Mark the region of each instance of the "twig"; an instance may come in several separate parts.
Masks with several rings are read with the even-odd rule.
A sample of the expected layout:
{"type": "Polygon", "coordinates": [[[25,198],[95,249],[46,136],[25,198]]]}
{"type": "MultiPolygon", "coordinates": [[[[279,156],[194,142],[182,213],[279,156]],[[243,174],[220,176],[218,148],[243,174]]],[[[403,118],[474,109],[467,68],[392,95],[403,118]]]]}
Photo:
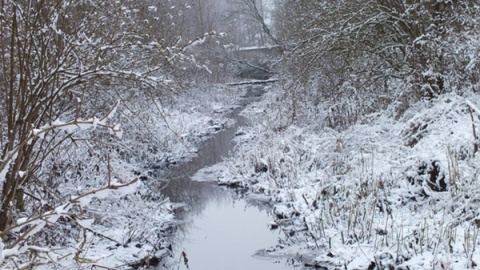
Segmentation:
{"type": "Polygon", "coordinates": [[[474,122],[473,111],[472,113],[472,108],[469,103],[468,109],[469,107],[469,112],[471,117],[472,125],[472,129],[474,140],[474,155],[478,150],[478,138],[476,134],[476,130],[474,122]]]}
{"type": "Polygon", "coordinates": [[[83,227],[81,227],[88,231],[92,233],[96,236],[98,236],[104,238],[117,244],[122,244],[116,240],[105,235],[95,231],[89,228],[83,227]]]}
{"type": "Polygon", "coordinates": [[[110,157],[108,153],[107,154],[107,158],[108,174],[108,186],[112,185],[111,184],[111,179],[112,181],[111,174],[111,170],[110,157]]]}
{"type": "Polygon", "coordinates": [[[273,83],[279,81],[278,79],[270,79],[268,80],[257,80],[245,81],[230,83],[225,84],[228,86],[234,86],[249,85],[264,84],[273,83]]]}

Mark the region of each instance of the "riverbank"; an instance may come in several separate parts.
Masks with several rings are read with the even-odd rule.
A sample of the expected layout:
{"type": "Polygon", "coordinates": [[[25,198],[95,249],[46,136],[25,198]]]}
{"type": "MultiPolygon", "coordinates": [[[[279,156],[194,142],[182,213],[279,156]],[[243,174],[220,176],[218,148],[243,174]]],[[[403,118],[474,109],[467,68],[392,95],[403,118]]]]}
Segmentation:
{"type": "Polygon", "coordinates": [[[109,151],[108,174],[110,180],[97,177],[98,171],[104,168],[95,164],[97,156],[92,157],[87,147],[77,147],[68,157],[79,169],[66,172],[83,176],[84,180],[80,183],[69,181],[60,184],[58,190],[62,192],[62,196],[74,196],[83,190],[94,190],[112,184],[132,182],[129,187],[114,189],[108,195],[100,192],[91,194],[88,201],[82,202],[81,212],[84,219],[72,221],[61,221],[56,228],[59,236],[56,243],[51,245],[55,251],[50,251],[51,258],[37,269],[50,269],[54,266],[69,268],[137,269],[143,267],[159,267],[170,259],[172,252],[171,236],[175,233],[177,222],[175,218],[179,203],[172,201],[160,192],[168,180],[163,178],[169,167],[194,158],[198,153],[199,144],[235,123],[228,116],[238,106],[237,101],[244,93],[244,89],[236,87],[227,87],[223,85],[204,85],[169,97],[160,104],[149,102],[139,97],[126,107],[118,107],[118,122],[122,124],[123,138],[104,150],[109,151]],[[146,103],[151,106],[146,109],[146,103]]]}
{"type": "Polygon", "coordinates": [[[202,143],[196,157],[187,162],[182,162],[177,165],[170,167],[170,172],[167,177],[169,183],[160,191],[172,201],[178,203],[182,206],[174,213],[178,224],[177,231],[172,240],[173,254],[173,261],[169,268],[187,269],[189,267],[193,269],[250,269],[254,268],[269,269],[293,269],[295,262],[287,263],[286,258],[278,258],[264,257],[259,253],[255,256],[256,251],[266,246],[276,245],[279,233],[269,229],[268,224],[272,214],[269,204],[262,204],[244,197],[241,192],[235,192],[210,182],[207,174],[197,173],[204,168],[219,163],[233,153],[236,144],[233,140],[238,133],[238,129],[249,123],[248,119],[238,115],[245,106],[258,102],[265,91],[263,86],[245,86],[246,91],[237,102],[242,106],[235,109],[228,115],[234,120],[235,124],[216,134],[202,143]],[[183,257],[188,257],[188,263],[184,263],[183,257]]]}
{"type": "Polygon", "coordinates": [[[273,88],[261,102],[249,106],[245,112],[251,120],[251,125],[242,129],[237,140],[241,142],[233,156],[221,164],[205,170],[221,185],[246,188],[252,196],[260,196],[274,205],[275,217],[271,224],[283,231],[282,243],[265,249],[265,253],[275,256],[301,257],[305,264],[330,269],[410,269],[468,269],[480,263],[480,251],[474,248],[478,243],[478,210],[475,206],[478,196],[476,181],[478,158],[475,154],[472,130],[472,114],[477,119],[479,99],[477,95],[461,96],[449,93],[429,102],[420,102],[412,106],[398,119],[393,108],[368,116],[342,131],[327,128],[320,113],[316,124],[309,118],[310,124],[284,126],[285,108],[281,90],[273,88]]]}

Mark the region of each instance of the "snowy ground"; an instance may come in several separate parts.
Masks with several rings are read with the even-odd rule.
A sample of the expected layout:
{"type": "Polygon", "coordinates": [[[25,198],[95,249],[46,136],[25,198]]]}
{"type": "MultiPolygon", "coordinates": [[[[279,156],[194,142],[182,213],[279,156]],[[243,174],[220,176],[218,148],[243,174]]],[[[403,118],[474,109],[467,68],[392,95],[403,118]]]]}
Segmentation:
{"type": "Polygon", "coordinates": [[[260,103],[250,105],[244,114],[251,120],[251,125],[242,129],[237,138],[240,143],[233,158],[203,171],[222,184],[248,187],[254,196],[267,196],[274,207],[276,216],[274,221],[286,235],[276,247],[269,247],[265,251],[273,256],[284,255],[302,258],[306,264],[320,266],[331,269],[473,269],[480,261],[480,252],[477,248],[480,223],[478,206],[480,202],[478,179],[478,154],[474,153],[474,131],[479,132],[480,98],[474,94],[461,96],[451,93],[410,106],[400,119],[395,119],[392,107],[381,113],[366,116],[358,123],[343,131],[335,131],[322,124],[278,128],[279,114],[286,105],[280,101],[281,92],[272,87],[260,103]]]}
{"type": "Polygon", "coordinates": [[[140,106],[138,113],[144,114],[145,125],[149,130],[151,137],[140,140],[133,128],[131,134],[126,133],[123,143],[135,154],[129,155],[125,158],[112,162],[117,172],[127,175],[139,174],[142,183],[135,193],[120,200],[108,201],[103,205],[99,202],[99,208],[109,208],[104,212],[98,213],[102,216],[99,222],[94,223],[91,227],[102,236],[91,240],[92,245],[84,255],[102,259],[95,265],[106,266],[116,269],[128,268],[134,262],[138,263],[134,268],[146,264],[143,260],[147,258],[152,258],[151,264],[157,264],[152,260],[170,255],[171,244],[164,238],[174,232],[173,224],[174,212],[177,206],[169,202],[168,198],[163,198],[159,192],[159,186],[165,179],[158,179],[158,171],[172,163],[180,161],[185,161],[196,155],[197,146],[206,138],[232,124],[232,120],[228,118],[228,113],[236,106],[236,101],[244,93],[241,87],[227,87],[220,85],[210,85],[187,91],[159,105],[160,111],[154,109],[146,110],[140,106]]]}
{"type": "Polygon", "coordinates": [[[0,241],[0,269],[29,268],[31,262],[37,263],[37,269],[136,269],[146,265],[158,265],[164,256],[169,256],[172,249],[168,239],[174,231],[174,211],[179,206],[172,203],[160,193],[162,182],[160,171],[165,167],[179,160],[187,160],[196,154],[196,148],[201,141],[232,124],[227,115],[237,106],[236,101],[244,92],[242,87],[230,87],[219,85],[199,86],[167,99],[162,100],[162,104],[154,104],[141,100],[118,108],[118,121],[122,123],[123,137],[118,143],[106,144],[91,144],[87,140],[83,146],[81,139],[77,144],[58,153],[57,163],[43,162],[42,172],[57,173],[60,180],[56,185],[59,201],[64,200],[65,204],[56,206],[42,201],[38,202],[39,212],[46,208],[45,217],[34,220],[23,218],[19,219],[17,228],[11,232],[21,234],[26,232],[27,237],[38,232],[26,245],[8,248],[0,241]],[[108,162],[102,159],[101,151],[108,152],[108,162]],[[36,254],[36,258],[28,258],[21,254],[36,254]]]}
{"type": "MultiPolygon", "coordinates": [[[[325,114],[319,109],[316,118],[305,119],[308,124],[284,125],[288,112],[280,90],[270,84],[262,101],[249,105],[243,113],[251,122],[237,133],[238,145],[234,155],[222,163],[198,172],[224,185],[249,187],[251,197],[270,202],[274,209],[271,227],[278,227],[285,234],[278,244],[258,253],[274,256],[288,256],[303,260],[306,264],[335,269],[472,269],[480,262],[479,239],[480,218],[479,214],[480,190],[477,181],[479,159],[474,140],[480,124],[480,98],[474,94],[460,96],[452,93],[443,95],[434,100],[413,104],[398,120],[392,106],[381,113],[369,115],[343,131],[329,129],[323,122],[325,114]]],[[[159,105],[161,113],[145,109],[145,105],[140,103],[121,113],[127,118],[134,114],[144,120],[141,126],[150,130],[148,138],[138,128],[126,126],[121,150],[114,149],[118,155],[111,162],[114,181],[119,184],[138,178],[138,182],[126,191],[113,190],[107,198],[101,194],[87,196],[89,201],[75,204],[85,214],[73,224],[69,219],[59,219],[57,227],[47,226],[48,230],[57,230],[57,236],[47,249],[31,245],[49,264],[38,269],[69,269],[85,267],[124,269],[136,262],[139,268],[149,257],[152,265],[163,256],[168,256],[171,248],[165,237],[173,232],[172,223],[176,206],[160,195],[157,188],[160,181],[150,173],[180,159],[186,160],[195,154],[198,143],[211,134],[231,124],[227,116],[239,96],[243,94],[242,88],[217,86],[190,91],[159,105]]],[[[74,148],[76,152],[68,153],[72,163],[78,167],[63,169],[65,179],[73,179],[80,172],[105,169],[96,167],[97,158],[88,158],[87,148],[74,148]]],[[[105,180],[84,174],[80,185],[68,181],[58,187],[63,196],[75,196],[106,185],[105,180]]],[[[20,263],[4,260],[2,267],[9,269],[20,263]]],[[[0,257],[21,251],[2,248],[0,257]]],[[[57,207],[52,214],[59,217],[61,208],[57,207]]]]}
{"type": "Polygon", "coordinates": [[[134,164],[140,163],[145,167],[160,168],[181,159],[187,160],[195,155],[199,143],[213,134],[232,124],[232,120],[228,118],[228,113],[237,106],[236,102],[243,93],[243,87],[231,87],[220,85],[203,85],[171,97],[166,97],[161,104],[157,102],[140,101],[124,111],[122,118],[130,125],[124,128],[129,131],[122,142],[122,158],[134,164]],[[143,120],[139,123],[132,123],[127,121],[133,117],[143,120]],[[145,133],[150,134],[145,137],[145,133]]]}

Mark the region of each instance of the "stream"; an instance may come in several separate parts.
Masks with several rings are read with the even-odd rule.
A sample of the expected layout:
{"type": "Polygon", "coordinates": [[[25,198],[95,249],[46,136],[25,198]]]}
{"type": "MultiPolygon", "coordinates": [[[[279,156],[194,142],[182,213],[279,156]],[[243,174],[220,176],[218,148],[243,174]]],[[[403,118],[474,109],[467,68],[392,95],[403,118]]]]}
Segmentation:
{"type": "Polygon", "coordinates": [[[237,121],[234,125],[222,131],[215,134],[209,139],[203,142],[199,148],[198,156],[188,162],[179,164],[171,168],[168,184],[162,189],[162,193],[170,198],[172,202],[185,204],[176,213],[177,220],[180,224],[173,241],[173,259],[179,263],[174,269],[183,269],[200,270],[209,269],[216,270],[229,269],[233,270],[258,269],[266,270],[293,269],[300,269],[291,265],[287,258],[278,258],[255,256],[256,251],[274,246],[282,235],[280,230],[270,230],[267,225],[273,220],[270,216],[271,210],[269,206],[245,199],[241,192],[221,187],[214,183],[192,181],[191,178],[198,170],[218,163],[232,151],[235,145],[232,140],[239,127],[247,124],[248,120],[238,114],[248,104],[259,99],[265,90],[263,86],[256,86],[247,86],[247,93],[240,101],[240,107],[233,110],[229,116],[237,121]],[[185,264],[184,258],[188,258],[189,263],[185,264]]]}

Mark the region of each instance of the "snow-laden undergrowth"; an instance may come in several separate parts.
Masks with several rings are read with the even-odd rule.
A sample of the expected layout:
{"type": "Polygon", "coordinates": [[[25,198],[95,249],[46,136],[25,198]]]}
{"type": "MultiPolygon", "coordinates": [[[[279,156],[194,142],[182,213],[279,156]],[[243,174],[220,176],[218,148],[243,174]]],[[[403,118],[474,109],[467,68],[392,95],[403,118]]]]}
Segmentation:
{"type": "Polygon", "coordinates": [[[69,136],[75,139],[65,147],[59,148],[42,162],[36,173],[38,179],[34,188],[49,191],[45,197],[35,197],[36,191],[26,187],[28,204],[33,206],[17,214],[17,222],[4,233],[9,235],[8,241],[0,242],[0,269],[7,269],[89,269],[93,268],[116,269],[136,269],[149,265],[165,264],[164,258],[170,255],[171,247],[168,238],[174,231],[174,211],[177,206],[162,195],[160,190],[165,181],[157,171],[178,159],[187,159],[195,155],[195,149],[202,140],[230,124],[227,114],[235,104],[236,99],[244,92],[237,87],[227,87],[219,85],[209,85],[187,90],[177,95],[163,98],[161,104],[138,96],[127,103],[125,97],[120,97],[122,101],[115,106],[116,113],[108,117],[118,125],[107,126],[102,119],[83,121],[76,120],[70,125],[61,121],[64,117],[44,129],[50,132],[44,136],[40,128],[34,136],[43,135],[42,139],[57,143],[63,141],[64,129],[69,128],[69,136]],[[108,131],[121,132],[123,136],[109,137],[108,131]],[[103,131],[102,124],[109,128],[103,131]]]}
{"type": "Polygon", "coordinates": [[[202,85],[172,96],[165,97],[162,103],[148,97],[140,97],[123,112],[122,119],[129,124],[129,130],[121,144],[120,157],[133,163],[140,163],[145,167],[157,167],[166,162],[170,162],[182,158],[188,159],[195,154],[198,143],[214,133],[232,124],[232,120],[225,115],[233,108],[238,97],[243,93],[241,88],[218,85],[202,85]]]}
{"type": "Polygon", "coordinates": [[[335,269],[465,269],[475,267],[480,261],[480,253],[478,249],[480,188],[478,184],[478,153],[474,152],[477,142],[473,137],[478,133],[480,98],[474,94],[461,96],[449,93],[430,101],[423,101],[409,107],[400,119],[396,119],[393,106],[380,113],[369,115],[342,131],[329,130],[320,111],[317,124],[284,126],[279,116],[286,106],[280,102],[281,92],[272,88],[260,103],[253,104],[244,112],[251,120],[251,126],[243,128],[235,155],[217,167],[220,183],[235,186],[248,186],[253,193],[266,195],[274,206],[275,220],[285,235],[278,245],[267,250],[272,255],[286,254],[290,256],[301,256],[305,263],[335,269]]]}

